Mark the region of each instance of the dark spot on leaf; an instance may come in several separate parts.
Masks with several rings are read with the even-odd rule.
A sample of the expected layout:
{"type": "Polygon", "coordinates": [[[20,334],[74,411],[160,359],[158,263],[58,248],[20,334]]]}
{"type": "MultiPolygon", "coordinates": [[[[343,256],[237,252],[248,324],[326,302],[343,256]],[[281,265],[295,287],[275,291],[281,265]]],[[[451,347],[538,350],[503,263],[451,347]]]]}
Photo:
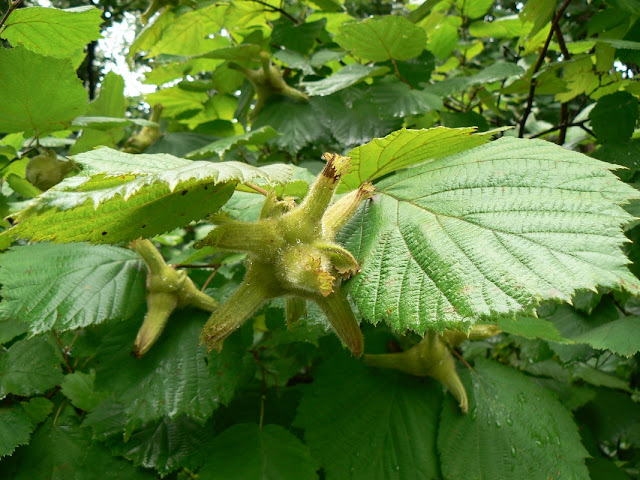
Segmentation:
{"type": "Polygon", "coordinates": [[[189,191],[185,190],[181,192],[182,197],[183,196],[187,194],[188,192],[189,191]]]}
{"type": "Polygon", "coordinates": [[[208,190],[208,186],[204,186],[204,190],[208,190]]]}
{"type": "Polygon", "coordinates": [[[103,236],[107,235],[107,231],[103,231],[102,234],[103,236]]]}
{"type": "Polygon", "coordinates": [[[11,217],[7,217],[7,221],[12,225],[14,224],[14,219],[11,217]]]}
{"type": "Polygon", "coordinates": [[[146,224],[144,224],[140,227],[144,229],[145,227],[146,229],[146,224]]]}
{"type": "Polygon", "coordinates": [[[209,366],[207,365],[209,365],[209,361],[207,357],[205,357],[203,358],[205,365],[209,366]]]}

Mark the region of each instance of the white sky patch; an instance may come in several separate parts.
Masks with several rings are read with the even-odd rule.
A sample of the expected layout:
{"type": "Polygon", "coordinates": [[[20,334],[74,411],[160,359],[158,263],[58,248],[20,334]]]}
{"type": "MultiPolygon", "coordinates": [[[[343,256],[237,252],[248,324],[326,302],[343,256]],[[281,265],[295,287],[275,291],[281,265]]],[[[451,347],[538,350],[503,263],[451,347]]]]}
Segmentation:
{"type": "Polygon", "coordinates": [[[150,71],[149,67],[139,67],[134,71],[132,71],[125,57],[129,50],[129,47],[133,42],[135,38],[135,30],[137,19],[135,15],[125,12],[123,20],[119,23],[115,23],[103,32],[103,37],[98,42],[97,46],[102,51],[105,58],[105,64],[103,70],[105,74],[112,71],[122,76],[125,81],[125,95],[132,97],[154,92],[156,89],[156,85],[147,85],[142,83],[143,75],[145,71],[150,71]]]}

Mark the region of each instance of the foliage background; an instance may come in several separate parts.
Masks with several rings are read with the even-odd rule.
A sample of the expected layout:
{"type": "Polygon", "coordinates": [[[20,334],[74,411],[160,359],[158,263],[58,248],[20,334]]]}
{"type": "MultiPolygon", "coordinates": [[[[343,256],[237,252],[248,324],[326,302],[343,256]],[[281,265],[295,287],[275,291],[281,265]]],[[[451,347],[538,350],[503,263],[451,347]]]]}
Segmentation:
{"type": "MultiPolygon", "coordinates": [[[[270,304],[227,341],[222,352],[208,355],[196,345],[206,314],[192,310],[177,310],[158,344],[140,361],[129,354],[144,313],[144,265],[126,248],[104,245],[30,244],[20,241],[0,257],[3,302],[0,319],[0,472],[3,478],[110,478],[455,479],[640,478],[639,325],[640,305],[636,296],[606,287],[575,292],[569,304],[544,303],[532,314],[492,318],[504,332],[490,339],[465,342],[456,349],[459,372],[470,398],[470,413],[462,416],[454,400],[436,380],[370,368],[347,355],[313,304],[296,330],[286,329],[283,301],[270,304]],[[56,291],[33,304],[33,292],[42,292],[56,284],[56,291]]],[[[81,237],[96,223],[93,207],[61,226],[56,207],[82,204],[90,195],[44,196],[24,179],[34,142],[63,154],[96,160],[94,146],[120,148],[148,122],[150,105],[163,104],[159,137],[144,152],[213,161],[213,171],[222,159],[260,168],[275,162],[296,165],[287,194],[303,197],[325,151],[345,152],[402,128],[477,127],[480,132],[514,126],[500,135],[543,139],[626,168],[615,173],[635,189],[639,149],[635,131],[639,114],[640,3],[633,0],[496,2],[489,0],[428,0],[420,5],[374,0],[234,1],[170,2],[138,33],[127,60],[146,69],[144,82],[159,89],[141,98],[125,98],[123,78],[102,71],[108,61],[95,46],[101,30],[131,14],[141,16],[146,2],[100,1],[100,10],[82,10],[56,23],[19,21],[31,4],[12,13],[0,34],[0,125],[1,216],[22,214],[24,236],[41,240],[120,242],[135,234],[103,215],[94,239],[81,237]],[[273,95],[259,112],[251,113],[254,88],[239,70],[258,67],[261,49],[285,72],[286,83],[310,95],[309,102],[273,95]],[[38,202],[31,218],[24,202],[33,197],[38,202]]],[[[241,255],[193,249],[212,227],[186,220],[175,230],[175,218],[200,203],[156,190],[143,193],[168,197],[167,205],[137,214],[159,233],[154,239],[169,263],[187,266],[190,277],[216,299],[225,300],[243,279],[241,255]]],[[[420,341],[415,333],[394,332],[386,323],[362,323],[368,354],[406,349],[420,341]]],[[[262,201],[261,196],[237,191],[224,207],[235,219],[255,219],[262,201]]],[[[452,141],[442,140],[442,156],[478,146],[490,139],[457,129],[452,141]]],[[[344,242],[354,249],[354,223],[343,232],[344,242]]],[[[631,222],[624,233],[635,242],[640,228],[631,222]]],[[[624,251],[635,262],[640,252],[630,241],[624,251]]],[[[55,2],[57,8],[84,6],[86,2],[55,2]]],[[[251,169],[256,178],[280,174],[251,169]]],[[[600,271],[593,285],[610,283],[600,271]]],[[[639,203],[624,206],[635,217],[639,203]]],[[[166,164],[157,164],[153,173],[161,176],[166,164]]],[[[379,169],[389,184],[397,177],[379,169]]],[[[99,201],[113,199],[118,186],[99,201]]],[[[214,194],[223,197],[226,182],[214,194]]],[[[624,221],[613,218],[611,229],[624,221]]]]}

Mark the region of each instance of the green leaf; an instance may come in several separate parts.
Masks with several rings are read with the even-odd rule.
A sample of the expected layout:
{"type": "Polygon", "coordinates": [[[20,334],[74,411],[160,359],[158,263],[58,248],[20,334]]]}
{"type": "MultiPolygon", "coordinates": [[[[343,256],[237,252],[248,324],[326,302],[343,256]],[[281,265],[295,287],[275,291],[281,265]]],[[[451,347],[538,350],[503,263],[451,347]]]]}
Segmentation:
{"type": "MultiPolygon", "coordinates": [[[[108,72],[103,79],[98,98],[88,104],[87,114],[93,117],[105,117],[127,121],[124,125],[115,125],[111,128],[103,130],[104,124],[100,124],[100,129],[84,128],[81,134],[74,144],[70,149],[70,154],[75,154],[89,150],[100,145],[114,148],[124,137],[124,127],[129,123],[129,119],[125,119],[126,105],[126,101],[124,95],[124,78],[113,72],[108,72]]],[[[81,117],[77,117],[73,123],[76,125],[81,117]]],[[[94,123],[86,126],[96,126],[94,123]]]]}
{"type": "Polygon", "coordinates": [[[307,145],[317,141],[326,136],[326,131],[323,125],[323,119],[312,102],[306,103],[300,103],[284,100],[268,104],[259,114],[253,124],[254,129],[269,126],[276,130],[280,135],[269,142],[274,145],[295,154],[307,145]]]}
{"type": "Polygon", "coordinates": [[[62,331],[82,327],[114,318],[125,319],[131,316],[144,299],[144,272],[140,258],[131,250],[108,246],[93,246],[85,244],[53,245],[43,244],[13,247],[0,257],[0,279],[3,301],[0,316],[4,318],[19,318],[28,324],[33,334],[55,329],[62,331]]]}
{"type": "Polygon", "coordinates": [[[346,23],[342,25],[334,39],[340,46],[354,55],[364,60],[379,62],[391,59],[400,60],[406,60],[417,57],[421,54],[425,47],[427,36],[425,30],[400,16],[383,16],[369,18],[362,21],[346,23]]]}
{"type": "Polygon", "coordinates": [[[210,451],[207,461],[197,474],[200,480],[227,480],[233,478],[272,480],[315,480],[317,465],[314,459],[310,456],[308,448],[290,432],[278,425],[266,425],[261,428],[258,424],[243,423],[232,426],[214,439],[208,447],[210,451]]]}
{"type": "Polygon", "coordinates": [[[315,99],[314,104],[324,114],[325,124],[335,139],[345,146],[358,145],[369,141],[373,138],[387,133],[399,127],[401,122],[388,115],[381,117],[379,108],[374,102],[366,90],[354,87],[320,99],[315,99]],[[371,118],[376,118],[375,122],[371,122],[371,118]]]}
{"type": "Polygon", "coordinates": [[[86,44],[99,38],[101,33],[102,12],[91,5],[63,10],[52,8],[35,7],[18,9],[11,14],[5,24],[5,28],[0,31],[0,37],[7,39],[14,46],[21,45],[39,54],[54,57],[72,57],[76,51],[84,48],[86,44]]]}
{"type": "Polygon", "coordinates": [[[109,445],[114,452],[132,461],[134,465],[157,470],[163,476],[183,467],[195,470],[210,453],[205,450],[208,440],[213,434],[211,425],[202,426],[186,417],[182,416],[174,420],[164,418],[157,423],[153,423],[133,433],[126,443],[119,439],[113,439],[109,441],[109,445]]]}
{"type": "MultiPolygon", "coordinates": [[[[361,262],[362,272],[351,280],[350,290],[363,316],[375,323],[383,319],[397,330],[411,329],[422,334],[428,329],[465,328],[478,319],[521,311],[531,315],[540,301],[550,299],[569,301],[576,289],[593,289],[597,285],[640,292],[640,283],[627,269],[628,261],[619,249],[626,240],[620,227],[632,219],[620,205],[637,196],[637,191],[621,182],[609,171],[612,166],[543,141],[522,140],[506,138],[402,172],[383,181],[377,186],[376,193],[345,230],[346,244],[361,262]]],[[[424,148],[420,142],[413,147],[424,148]]]]}
{"type": "Polygon", "coordinates": [[[11,455],[17,446],[28,443],[32,432],[35,428],[30,421],[23,409],[18,406],[0,407],[0,457],[11,455]]]}
{"type": "Polygon", "coordinates": [[[547,320],[530,316],[518,316],[513,318],[509,317],[503,317],[498,319],[497,323],[500,329],[504,332],[517,335],[531,339],[539,338],[559,343],[569,344],[575,342],[562,336],[553,323],[547,320]]]}
{"type": "Polygon", "coordinates": [[[30,339],[23,339],[13,344],[8,350],[0,351],[0,400],[10,394],[25,396],[42,393],[60,383],[63,377],[60,365],[60,359],[51,344],[41,337],[35,337],[30,339]]]}
{"type": "Polygon", "coordinates": [[[63,404],[54,419],[52,415],[34,434],[29,446],[18,451],[3,465],[3,473],[8,480],[32,480],[36,479],[59,480],[103,480],[107,478],[116,478],[120,480],[150,480],[156,478],[156,476],[135,468],[128,462],[113,456],[107,448],[91,441],[91,434],[89,429],[81,427],[74,409],[68,404],[63,404]]]}
{"type": "Polygon", "coordinates": [[[516,14],[496,19],[490,22],[483,20],[479,20],[474,22],[469,25],[469,34],[475,37],[492,37],[497,39],[508,38],[513,38],[521,36],[523,31],[523,24],[516,14]]]}
{"type": "Polygon", "coordinates": [[[286,182],[293,171],[290,166],[276,165],[258,168],[239,162],[216,163],[201,161],[191,161],[164,154],[152,154],[134,155],[103,148],[77,155],[74,159],[88,176],[72,176],[35,199],[14,217],[18,223],[6,234],[38,241],[112,243],[132,240],[139,237],[148,238],[183,226],[194,220],[198,220],[218,210],[232,194],[236,183],[248,182],[259,178],[271,182],[286,182]]]}
{"type": "Polygon", "coordinates": [[[84,113],[86,109],[87,95],[69,60],[42,56],[20,47],[10,49],[0,49],[0,99],[0,132],[23,132],[27,135],[37,132],[41,137],[50,132],[67,129],[72,119],[84,113]]]}
{"type": "Polygon", "coordinates": [[[627,394],[599,388],[595,399],[577,412],[577,417],[591,432],[595,437],[596,441],[601,442],[610,448],[623,444],[635,447],[640,447],[640,405],[627,394]]]}
{"type": "Polygon", "coordinates": [[[282,47],[305,54],[311,50],[316,42],[316,38],[320,36],[323,31],[327,21],[326,19],[299,24],[294,24],[289,20],[283,17],[275,22],[271,37],[271,42],[282,47]]]}
{"type": "Polygon", "coordinates": [[[65,376],[61,388],[62,393],[69,399],[75,407],[85,411],[90,411],[97,406],[101,399],[94,391],[95,372],[87,373],[76,371],[65,376]]]}
{"type": "Polygon", "coordinates": [[[589,114],[591,125],[598,139],[602,143],[619,143],[626,142],[631,136],[637,123],[639,114],[639,103],[637,98],[629,93],[621,91],[601,97],[589,114]]]}
{"type": "Polygon", "coordinates": [[[321,96],[330,95],[357,83],[367,78],[372,75],[380,74],[386,71],[385,67],[368,66],[357,64],[351,64],[343,67],[334,74],[326,78],[315,81],[301,82],[301,85],[304,86],[307,93],[312,96],[321,96]]]}
{"type": "Polygon", "coordinates": [[[200,331],[206,318],[206,314],[187,311],[177,311],[171,318],[161,338],[142,359],[136,359],[129,354],[135,338],[136,325],[112,324],[103,340],[103,346],[96,357],[100,362],[96,367],[95,390],[107,394],[113,394],[124,407],[122,415],[126,419],[125,440],[135,430],[149,423],[165,417],[172,419],[184,414],[200,423],[204,423],[219,405],[228,403],[246,374],[243,359],[246,352],[238,335],[226,340],[223,351],[207,354],[205,348],[198,348],[200,331]]]}
{"type": "Polygon", "coordinates": [[[384,479],[389,480],[423,480],[439,478],[436,445],[441,397],[441,388],[433,382],[424,382],[406,375],[373,370],[354,360],[335,357],[317,369],[312,385],[306,388],[294,423],[305,430],[305,439],[315,457],[319,459],[329,479],[352,480],[384,479]]]}
{"type": "Polygon", "coordinates": [[[201,54],[225,44],[229,43],[228,39],[220,36],[209,38],[211,34],[219,32],[224,10],[217,5],[210,5],[203,8],[195,9],[173,18],[166,25],[158,39],[149,45],[148,57],[156,57],[161,54],[190,55],[196,55],[201,54]]]}
{"type": "Polygon", "coordinates": [[[145,99],[150,105],[163,104],[163,115],[166,117],[174,117],[187,112],[196,112],[204,109],[204,104],[209,98],[208,94],[204,92],[190,91],[184,89],[179,86],[175,86],[170,88],[166,88],[147,95],[145,99]]]}
{"type": "Polygon", "coordinates": [[[412,115],[428,113],[433,110],[438,110],[443,107],[442,100],[437,96],[422,90],[413,89],[408,85],[396,79],[390,78],[387,78],[373,86],[370,92],[372,100],[380,109],[383,115],[403,118],[412,115]]]}
{"type": "Polygon", "coordinates": [[[636,182],[635,176],[640,168],[640,139],[633,139],[628,142],[621,143],[611,142],[605,144],[592,153],[593,157],[610,163],[624,166],[626,169],[619,169],[616,173],[624,182],[636,182]]]}
{"type": "Polygon", "coordinates": [[[11,454],[17,446],[25,444],[29,442],[32,432],[36,429],[37,425],[45,419],[51,411],[53,405],[49,400],[38,397],[32,399],[28,402],[23,402],[4,407],[0,407],[0,458],[11,454]]]}
{"type": "Polygon", "coordinates": [[[467,128],[453,129],[441,127],[425,130],[415,130],[401,129],[390,134],[383,138],[377,138],[366,144],[353,149],[348,154],[351,158],[351,171],[342,177],[339,191],[346,191],[355,189],[366,180],[371,181],[386,175],[394,171],[463,151],[483,144],[490,140],[492,134],[479,134],[473,135],[475,128],[467,128]]]}
{"type": "Polygon", "coordinates": [[[551,394],[526,376],[512,368],[479,358],[473,370],[465,369],[460,375],[469,396],[470,414],[462,415],[455,401],[451,397],[444,403],[441,421],[442,427],[438,429],[438,449],[440,453],[442,472],[444,480],[516,479],[545,480],[552,478],[589,480],[589,475],[584,463],[587,453],[580,441],[578,430],[569,413],[551,394]]]}
{"type": "Polygon", "coordinates": [[[187,154],[187,158],[205,158],[217,155],[223,160],[225,153],[234,148],[244,145],[262,145],[267,141],[278,136],[278,134],[272,127],[266,126],[258,129],[252,130],[241,135],[223,138],[197,150],[195,150],[187,154]]]}
{"type": "MultiPolygon", "coordinates": [[[[28,331],[29,325],[17,318],[3,318],[0,314],[0,344],[6,343],[28,331]]],[[[2,311],[0,308],[0,312],[2,311]]]]}
{"type": "Polygon", "coordinates": [[[520,14],[523,23],[527,22],[531,22],[533,25],[527,36],[529,39],[537,33],[552,19],[556,5],[556,0],[529,0],[520,14]]]}
{"type": "Polygon", "coordinates": [[[640,350],[640,317],[634,316],[630,316],[625,318],[604,324],[578,336],[573,338],[574,342],[586,343],[597,349],[607,349],[612,351],[617,354],[629,357],[640,350]]]}

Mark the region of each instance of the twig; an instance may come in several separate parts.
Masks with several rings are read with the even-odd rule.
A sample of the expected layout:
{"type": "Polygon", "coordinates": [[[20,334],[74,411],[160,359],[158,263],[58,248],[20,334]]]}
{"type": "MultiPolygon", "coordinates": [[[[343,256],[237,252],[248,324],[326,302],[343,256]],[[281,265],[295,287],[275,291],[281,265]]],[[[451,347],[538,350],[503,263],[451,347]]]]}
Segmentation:
{"type": "Polygon", "coordinates": [[[283,9],[284,8],[275,7],[261,0],[249,0],[262,5],[268,8],[272,11],[281,13],[284,16],[297,25],[300,23],[299,20],[294,17],[283,9]]]}
{"type": "Polygon", "coordinates": [[[561,127],[559,132],[558,145],[562,146],[565,142],[568,125],[568,121],[569,113],[568,104],[565,102],[561,104],[560,119],[560,123],[561,127]]]}
{"type": "Polygon", "coordinates": [[[249,182],[245,182],[244,185],[248,187],[265,196],[269,196],[269,192],[265,189],[253,183],[249,182]]]}
{"type": "Polygon", "coordinates": [[[586,120],[582,121],[576,122],[568,122],[561,124],[555,126],[531,136],[531,138],[538,138],[547,134],[553,132],[557,130],[565,129],[565,134],[567,128],[572,127],[582,127],[586,120]]]}
{"type": "Polygon", "coordinates": [[[204,292],[216,274],[218,269],[220,265],[216,266],[205,282],[201,289],[202,292],[204,292]]]}
{"type": "Polygon", "coordinates": [[[561,30],[559,24],[556,24],[554,30],[555,35],[559,45],[561,52],[565,60],[569,60],[571,57],[571,55],[568,50],[561,30]]]}
{"type": "Polygon", "coordinates": [[[535,76],[541,67],[545,57],[552,37],[553,37],[555,29],[571,0],[565,0],[559,10],[557,11],[552,23],[550,30],[544,45],[540,53],[531,75],[531,83],[526,107],[521,120],[518,137],[523,139],[527,119],[531,112],[537,81],[535,76]]]}
{"type": "Polygon", "coordinates": [[[216,269],[220,267],[220,266],[219,262],[218,264],[176,264],[175,263],[174,268],[185,268],[204,269],[211,268],[216,269]]]}
{"type": "Polygon", "coordinates": [[[22,2],[22,0],[14,0],[12,1],[10,0],[8,9],[0,21],[0,32],[2,31],[5,23],[12,12],[17,9],[22,2]]]}

